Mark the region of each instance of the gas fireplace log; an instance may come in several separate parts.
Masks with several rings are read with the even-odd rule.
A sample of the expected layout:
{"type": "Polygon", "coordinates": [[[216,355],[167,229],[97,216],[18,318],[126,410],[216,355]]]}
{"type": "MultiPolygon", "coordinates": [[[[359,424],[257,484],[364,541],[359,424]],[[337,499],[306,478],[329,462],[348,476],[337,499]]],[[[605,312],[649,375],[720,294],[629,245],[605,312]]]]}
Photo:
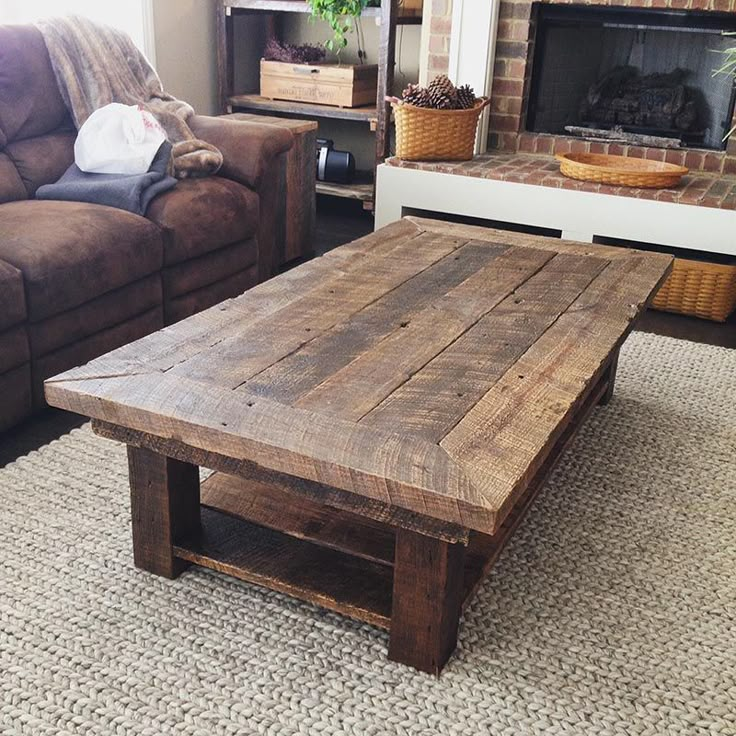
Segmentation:
{"type": "Polygon", "coordinates": [[[631,145],[676,149],[682,147],[682,139],[625,132],[621,128],[605,129],[592,128],[570,125],[565,127],[565,131],[588,140],[613,143],[625,143],[631,145]]]}

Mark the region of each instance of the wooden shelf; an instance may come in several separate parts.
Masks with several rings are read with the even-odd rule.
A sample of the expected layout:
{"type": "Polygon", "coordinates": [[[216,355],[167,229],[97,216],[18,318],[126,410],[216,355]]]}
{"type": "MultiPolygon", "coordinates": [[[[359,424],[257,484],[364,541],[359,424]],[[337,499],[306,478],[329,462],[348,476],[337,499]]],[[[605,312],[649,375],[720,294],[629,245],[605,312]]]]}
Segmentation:
{"type": "Polygon", "coordinates": [[[202,531],[198,538],[181,540],[173,548],[177,558],[307,601],[387,630],[390,624],[393,574],[392,567],[375,563],[239,519],[207,506],[201,506],[202,531]]]}
{"type": "Polygon", "coordinates": [[[348,512],[320,504],[271,485],[252,479],[245,479],[216,471],[201,485],[201,503],[243,520],[265,527],[379,564],[392,566],[394,559],[395,533],[393,529],[377,522],[348,512]]]}
{"type": "Polygon", "coordinates": [[[340,184],[328,182],[317,181],[317,193],[324,195],[350,199],[361,201],[371,209],[373,201],[373,192],[374,188],[372,182],[368,181],[363,181],[359,180],[351,184],[340,184]]]}
{"type": "MultiPolygon", "coordinates": [[[[311,10],[306,1],[292,0],[227,0],[223,3],[226,8],[234,10],[273,12],[283,12],[309,14],[311,10]]],[[[368,7],[362,11],[362,17],[381,17],[381,7],[368,7]]]]}
{"type": "MultiPolygon", "coordinates": [[[[177,558],[307,601],[384,629],[390,629],[396,530],[385,524],[319,503],[267,483],[216,472],[201,485],[201,531],[194,537],[177,540],[173,551],[177,558]]],[[[508,540],[531,506],[544,482],[541,477],[531,485],[495,536],[473,533],[466,553],[462,586],[464,606],[471,600],[477,588],[487,575],[508,540]]],[[[588,408],[596,404],[589,400],[584,403],[588,408]]],[[[596,402],[601,394],[597,391],[593,397],[596,402]]]]}
{"type": "Polygon", "coordinates": [[[255,94],[230,95],[228,101],[233,110],[251,110],[293,114],[299,116],[308,116],[334,119],[351,120],[371,124],[377,117],[376,105],[356,108],[341,108],[311,103],[274,100],[255,94]]]}
{"type": "MultiPolygon", "coordinates": [[[[362,202],[365,210],[373,210],[375,170],[390,155],[390,133],[391,115],[389,106],[385,102],[386,95],[393,89],[396,48],[397,24],[414,24],[422,21],[418,16],[400,17],[400,0],[382,0],[382,6],[366,8],[362,15],[380,21],[377,54],[378,78],[376,104],[359,108],[338,108],[310,103],[300,103],[272,100],[255,93],[235,94],[235,67],[234,28],[235,16],[262,13],[268,15],[265,32],[266,38],[277,38],[279,33],[279,13],[307,14],[311,12],[306,0],[218,0],[216,4],[216,19],[219,109],[223,113],[238,111],[275,114],[294,118],[333,119],[368,123],[375,154],[369,178],[351,185],[340,185],[317,182],[317,193],[351,199],[362,202]]],[[[254,79],[257,70],[252,69],[254,79]]]]}
{"type": "MultiPolygon", "coordinates": [[[[225,0],[224,7],[235,11],[258,12],[281,12],[307,14],[311,12],[309,7],[305,1],[291,0],[225,0]]],[[[395,19],[397,24],[418,25],[422,23],[421,16],[399,16],[395,19]]],[[[368,7],[362,12],[361,17],[368,18],[381,18],[381,7],[368,7]]]]}

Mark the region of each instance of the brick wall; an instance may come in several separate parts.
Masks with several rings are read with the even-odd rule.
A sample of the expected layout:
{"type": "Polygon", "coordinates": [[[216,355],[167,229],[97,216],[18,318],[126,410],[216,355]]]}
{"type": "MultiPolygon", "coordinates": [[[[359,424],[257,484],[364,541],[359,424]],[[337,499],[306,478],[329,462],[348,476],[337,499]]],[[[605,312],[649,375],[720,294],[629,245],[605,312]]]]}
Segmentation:
{"type": "MultiPolygon", "coordinates": [[[[527,133],[524,127],[525,105],[528,95],[535,30],[531,0],[501,0],[491,107],[489,143],[491,149],[540,153],[593,152],[620,154],[669,162],[687,166],[691,169],[736,174],[736,138],[730,141],[726,152],[699,151],[695,149],[673,150],[588,142],[565,136],[527,133]]],[[[627,7],[687,9],[703,11],[736,12],[736,0],[614,0],[585,0],[585,4],[627,7]]],[[[542,0],[562,4],[572,4],[576,0],[542,0]]]]}
{"type": "Polygon", "coordinates": [[[440,74],[447,74],[449,66],[449,54],[452,18],[452,0],[424,0],[430,3],[430,21],[429,54],[427,71],[429,80],[440,74]]]}

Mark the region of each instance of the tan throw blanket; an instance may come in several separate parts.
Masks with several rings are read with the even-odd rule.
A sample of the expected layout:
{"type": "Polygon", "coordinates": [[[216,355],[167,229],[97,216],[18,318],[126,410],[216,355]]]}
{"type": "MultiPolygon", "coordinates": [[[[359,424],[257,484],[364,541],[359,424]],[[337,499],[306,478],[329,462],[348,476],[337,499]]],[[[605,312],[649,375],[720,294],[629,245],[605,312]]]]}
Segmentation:
{"type": "Polygon", "coordinates": [[[172,145],[173,172],[177,179],[214,174],[223,164],[222,154],[217,148],[195,137],[186,122],[196,113],[190,105],[165,93],[158,75],[127,34],[116,29],[76,16],[49,19],[38,24],[46,44],[60,91],[78,130],[95,110],[113,102],[129,105],[139,104],[154,115],[163,127],[172,145]]]}

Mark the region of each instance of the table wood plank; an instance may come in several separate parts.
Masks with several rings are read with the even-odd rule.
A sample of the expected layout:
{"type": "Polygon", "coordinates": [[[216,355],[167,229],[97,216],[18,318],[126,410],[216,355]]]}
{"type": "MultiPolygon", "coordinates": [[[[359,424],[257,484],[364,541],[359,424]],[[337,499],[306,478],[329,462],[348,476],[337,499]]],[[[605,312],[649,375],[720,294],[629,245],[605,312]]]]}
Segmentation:
{"type": "Polygon", "coordinates": [[[479,320],[508,295],[543,267],[555,255],[550,252],[519,248],[503,253],[451,291],[437,299],[413,319],[402,323],[399,329],[301,398],[295,406],[356,421],[365,415],[479,320]]]}
{"type": "Polygon", "coordinates": [[[178,438],[158,436],[138,430],[93,419],[92,428],[97,435],[134,447],[147,449],[160,455],[237,477],[248,483],[264,484],[275,490],[313,503],[338,509],[387,526],[415,531],[449,542],[467,543],[469,535],[466,527],[405,509],[377,499],[344,491],[335,487],[297,476],[266,468],[248,459],[228,456],[214,450],[195,447],[178,438]]]}
{"type": "Polygon", "coordinates": [[[216,384],[221,387],[233,389],[366,307],[462,246],[464,241],[434,234],[423,234],[411,241],[411,247],[396,247],[383,257],[366,259],[351,270],[348,277],[327,280],[306,297],[283,308],[265,325],[260,322],[241,325],[232,336],[221,336],[209,350],[173,367],[171,373],[216,384]]]}
{"type": "Polygon", "coordinates": [[[442,294],[456,286],[506,250],[506,246],[474,243],[462,247],[404,283],[360,312],[286,357],[244,384],[244,390],[273,398],[283,403],[291,404],[395,330],[404,322],[409,321],[442,294]]]}
{"type": "Polygon", "coordinates": [[[208,350],[227,337],[235,335],[245,327],[270,322],[279,311],[305,299],[316,289],[324,289],[326,282],[334,282],[349,277],[354,269],[372,259],[383,259],[395,249],[403,248],[423,233],[412,224],[402,221],[391,225],[386,230],[386,236],[378,239],[371,235],[352,242],[250,289],[240,296],[230,299],[95,359],[90,366],[84,365],[63,373],[65,380],[132,374],[157,370],[168,370],[177,364],[208,350]]]}
{"type": "Polygon", "coordinates": [[[418,233],[430,233],[450,235],[463,238],[469,241],[475,240],[501,242],[516,247],[526,247],[557,252],[562,251],[569,254],[585,256],[601,257],[610,260],[624,259],[641,251],[626,248],[568,240],[558,238],[473,225],[469,225],[427,218],[407,216],[402,221],[413,225],[418,233]]]}
{"type": "Polygon", "coordinates": [[[650,296],[667,275],[670,257],[648,254],[631,256],[613,262],[600,274],[571,306],[483,397],[439,444],[464,468],[488,505],[498,511],[501,521],[545,459],[585,395],[597,381],[630,330],[637,315],[645,308],[650,296]]]}
{"type": "Polygon", "coordinates": [[[286,406],[262,397],[229,391],[174,375],[158,374],[57,382],[47,385],[47,396],[52,405],[106,422],[163,437],[175,437],[184,444],[205,450],[213,450],[234,459],[246,459],[262,467],[318,482],[369,499],[374,499],[427,516],[483,531],[494,528],[494,512],[488,509],[465,475],[439,446],[396,434],[374,431],[338,418],[286,406]]]}
{"type": "Polygon", "coordinates": [[[465,415],[506,371],[544,332],[608,264],[607,260],[564,254],[559,254],[491,311],[475,325],[360,420],[361,425],[384,429],[400,427],[403,431],[431,442],[439,442],[465,415]]]}

